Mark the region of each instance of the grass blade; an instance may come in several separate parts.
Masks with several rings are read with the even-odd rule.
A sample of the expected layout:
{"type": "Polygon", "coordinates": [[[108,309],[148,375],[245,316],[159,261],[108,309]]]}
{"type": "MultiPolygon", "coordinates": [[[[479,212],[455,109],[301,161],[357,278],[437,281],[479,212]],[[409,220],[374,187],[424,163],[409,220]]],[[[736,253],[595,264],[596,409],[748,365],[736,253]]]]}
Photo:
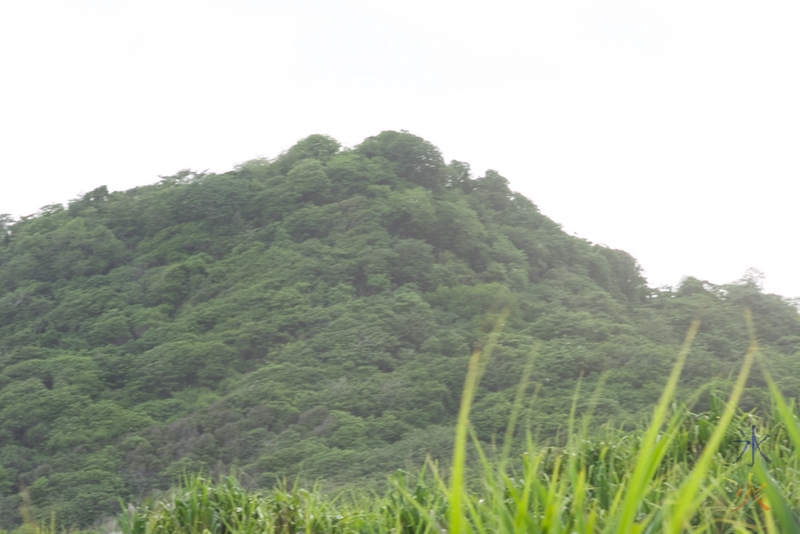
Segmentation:
{"type": "Polygon", "coordinates": [[[449,532],[459,534],[463,531],[464,523],[461,507],[463,488],[466,455],[467,435],[469,424],[469,414],[473,398],[482,373],[511,310],[507,306],[500,314],[485,346],[481,349],[475,350],[470,360],[461,401],[457,423],[452,465],[450,496],[450,524],[449,532]]]}

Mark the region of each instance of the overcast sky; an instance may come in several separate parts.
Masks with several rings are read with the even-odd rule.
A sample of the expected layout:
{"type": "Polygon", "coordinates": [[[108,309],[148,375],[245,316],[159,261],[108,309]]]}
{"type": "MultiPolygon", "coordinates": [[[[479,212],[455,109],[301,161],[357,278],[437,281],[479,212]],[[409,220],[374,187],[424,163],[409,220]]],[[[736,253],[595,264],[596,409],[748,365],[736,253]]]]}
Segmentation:
{"type": "Polygon", "coordinates": [[[49,203],[65,202],[102,184],[114,191],[154,182],[181,169],[224,171],[255,156],[274,157],[307,135],[323,132],[350,147],[381,131],[405,129],[438,145],[446,159],[467,161],[476,176],[494,168],[568,232],[633,254],[642,265],[651,286],[676,285],[687,274],[719,284],[738,280],[750,266],[762,270],[766,290],[791,297],[800,296],[800,253],[798,211],[800,187],[800,2],[710,1],[550,1],[484,2],[419,0],[323,1],[225,1],[0,0],[0,213],[26,215],[49,203]]]}

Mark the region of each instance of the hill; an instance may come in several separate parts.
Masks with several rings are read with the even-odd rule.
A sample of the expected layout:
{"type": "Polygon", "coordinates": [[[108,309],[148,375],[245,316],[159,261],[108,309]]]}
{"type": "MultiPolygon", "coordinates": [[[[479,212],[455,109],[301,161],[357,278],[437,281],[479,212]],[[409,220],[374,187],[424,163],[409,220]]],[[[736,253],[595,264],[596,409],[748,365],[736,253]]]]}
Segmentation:
{"type": "MultiPolygon", "coordinates": [[[[539,347],[530,389],[537,392],[523,419],[545,441],[564,425],[579,376],[590,390],[606,372],[595,412],[596,419],[635,422],[657,399],[691,319],[700,316],[703,322],[680,385],[687,396],[716,377],[724,378],[739,365],[748,343],[741,308],[751,307],[765,355],[787,396],[800,395],[800,323],[796,309],[779,296],[764,294],[753,276],[723,287],[688,277],[674,290],[648,288],[634,257],[566,234],[494,170],[476,179],[464,162],[445,163],[435,146],[406,132],[384,132],[349,150],[327,136],[311,135],[274,160],[252,160],[223,175],[183,171],[156,184],[116,193],[100,187],[64,206],[53,205],[22,221],[0,218],[0,526],[18,524],[19,508],[26,493],[36,514],[55,512],[64,523],[85,525],[119,510],[118,496],[128,501],[169,485],[185,470],[222,472],[237,465],[253,486],[270,486],[281,476],[325,479],[329,486],[381,484],[394,469],[419,465],[427,455],[447,460],[469,353],[481,343],[503,306],[512,310],[477,395],[471,419],[481,440],[502,435],[517,383],[534,345],[539,347]]],[[[763,383],[752,377],[741,407],[749,409],[765,403],[763,383]]]]}

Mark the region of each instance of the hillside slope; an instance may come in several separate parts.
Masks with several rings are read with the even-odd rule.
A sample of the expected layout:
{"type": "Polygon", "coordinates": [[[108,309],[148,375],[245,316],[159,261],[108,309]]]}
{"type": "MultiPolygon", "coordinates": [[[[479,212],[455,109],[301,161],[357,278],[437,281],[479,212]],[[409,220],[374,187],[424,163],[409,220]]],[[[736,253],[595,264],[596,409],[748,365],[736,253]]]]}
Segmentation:
{"type": "MultiPolygon", "coordinates": [[[[650,289],[632,256],[567,235],[493,170],[475,179],[464,162],[445,163],[435,146],[406,132],[384,132],[347,151],[326,136],[309,136],[273,161],[252,160],[223,175],[181,172],[154,185],[111,194],[103,186],[68,204],[44,207],[38,215],[21,221],[0,218],[0,528],[17,524],[23,491],[27,489],[35,512],[47,515],[52,508],[63,522],[84,525],[119,510],[117,498],[132,499],[168,485],[184,470],[242,468],[252,485],[269,486],[280,476],[323,477],[331,485],[379,483],[392,470],[421,464],[427,454],[447,460],[467,359],[503,305],[513,310],[482,384],[471,419],[482,440],[503,432],[515,387],[533,345],[542,342],[530,389],[539,391],[524,420],[545,440],[563,425],[578,376],[584,374],[584,392],[609,371],[594,414],[601,420],[630,421],[655,401],[692,317],[704,321],[682,382],[687,393],[737,367],[746,347],[741,307],[752,308],[766,354],[787,395],[800,395],[800,323],[796,310],[779,296],[763,294],[753,278],[719,287],[689,277],[674,292],[650,289]]],[[[763,399],[759,380],[752,379],[744,403],[753,408],[763,399]]]]}

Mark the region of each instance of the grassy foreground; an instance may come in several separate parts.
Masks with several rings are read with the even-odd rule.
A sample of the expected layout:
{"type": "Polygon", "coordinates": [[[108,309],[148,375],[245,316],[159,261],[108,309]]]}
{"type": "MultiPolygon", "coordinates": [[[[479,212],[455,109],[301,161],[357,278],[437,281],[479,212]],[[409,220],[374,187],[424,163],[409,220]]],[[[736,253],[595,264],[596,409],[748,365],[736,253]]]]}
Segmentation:
{"type": "MultiPolygon", "coordinates": [[[[760,356],[748,312],[751,343],[727,400],[712,395],[711,411],[696,415],[673,399],[677,383],[699,325],[694,322],[647,428],[625,433],[607,426],[598,434],[587,435],[587,419],[576,420],[577,390],[575,394],[566,447],[538,447],[529,433],[523,435],[524,453],[511,455],[510,450],[534,358],[524,373],[502,450],[485,451],[472,433],[468,417],[473,395],[506,317],[502,314],[483,348],[473,354],[466,380],[457,427],[453,461],[447,474],[432,462],[415,477],[399,471],[392,479],[392,488],[385,496],[343,495],[333,498],[319,491],[286,486],[262,493],[244,490],[233,475],[215,482],[198,476],[186,478],[183,485],[163,497],[128,509],[117,520],[116,530],[126,534],[175,533],[445,533],[679,533],[787,533],[800,532],[796,509],[800,511],[800,429],[794,401],[787,403],[767,374],[773,412],[764,420],[736,409],[751,367],[760,356]],[[754,424],[759,438],[770,436],[760,447],[773,462],[769,465],[757,455],[754,467],[749,468],[750,451],[734,465],[740,449],[738,429],[748,429],[754,424]],[[477,472],[466,472],[468,452],[479,459],[477,472]]],[[[41,534],[57,531],[54,524],[26,524],[20,531],[41,534]]]]}

